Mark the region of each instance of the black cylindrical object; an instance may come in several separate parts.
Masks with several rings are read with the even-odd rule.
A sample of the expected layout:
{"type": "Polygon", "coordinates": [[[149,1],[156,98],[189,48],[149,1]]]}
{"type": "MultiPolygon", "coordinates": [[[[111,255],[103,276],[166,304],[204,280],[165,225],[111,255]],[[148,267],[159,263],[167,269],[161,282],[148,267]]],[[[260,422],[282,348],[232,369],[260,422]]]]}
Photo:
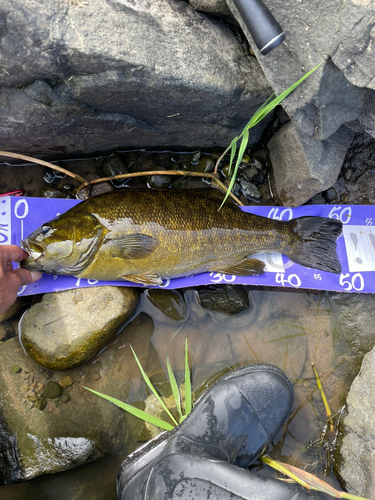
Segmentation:
{"type": "Polygon", "coordinates": [[[265,55],[278,45],[285,39],[285,35],[281,27],[261,0],[233,0],[236,7],[260,52],[265,55]]]}

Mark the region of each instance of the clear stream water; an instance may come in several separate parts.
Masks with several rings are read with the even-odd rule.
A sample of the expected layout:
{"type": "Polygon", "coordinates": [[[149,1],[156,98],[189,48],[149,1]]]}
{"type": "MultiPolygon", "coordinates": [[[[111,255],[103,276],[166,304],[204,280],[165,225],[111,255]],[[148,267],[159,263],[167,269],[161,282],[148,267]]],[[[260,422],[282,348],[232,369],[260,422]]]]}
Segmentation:
{"type": "MultiPolygon", "coordinates": [[[[248,287],[248,291],[251,308],[231,317],[203,308],[198,301],[196,290],[185,290],[185,299],[189,309],[181,321],[172,320],[161,311],[144,294],[139,314],[147,314],[153,319],[154,329],[151,339],[154,355],[148,358],[147,371],[154,372],[165,368],[165,360],[168,352],[175,370],[184,368],[182,347],[184,338],[188,338],[193,377],[193,388],[197,389],[208,378],[217,376],[230,366],[255,362],[273,363],[284,370],[294,385],[295,393],[294,411],[287,425],[279,435],[269,453],[272,457],[298,466],[312,472],[319,472],[321,478],[325,454],[318,448],[314,452],[303,451],[307,444],[318,439],[326,421],[324,408],[311,367],[313,361],[319,373],[333,413],[339,410],[358,367],[347,346],[340,337],[339,322],[329,294],[304,291],[262,290],[248,287]],[[182,325],[180,332],[170,341],[177,329],[182,325]]],[[[124,446],[123,450],[112,456],[70,471],[0,488],[0,500],[85,500],[116,499],[115,484],[116,475],[122,461],[131,450],[124,446]]],[[[139,383],[139,371],[133,374],[133,383],[139,383]]],[[[333,477],[327,479],[338,486],[333,477]]],[[[275,473],[263,469],[260,473],[275,473]]]]}
{"type": "MultiPolygon", "coordinates": [[[[152,345],[145,370],[151,373],[165,370],[165,360],[168,351],[173,367],[177,370],[183,368],[183,341],[188,337],[193,377],[193,388],[196,389],[209,378],[213,379],[233,365],[260,362],[272,363],[283,369],[292,381],[295,389],[294,412],[269,451],[271,456],[312,472],[318,472],[321,478],[326,453],[320,448],[304,451],[309,442],[318,440],[326,422],[324,407],[310,364],[314,362],[322,381],[326,395],[333,413],[339,411],[352,381],[359,370],[359,364],[340,335],[340,320],[329,293],[278,289],[266,290],[247,287],[251,305],[249,309],[233,316],[228,316],[206,309],[199,304],[195,290],[185,290],[185,300],[188,305],[187,313],[181,321],[172,320],[150,302],[147,295],[143,294],[142,306],[138,314],[148,315],[152,320],[154,327],[150,341],[152,345]],[[179,327],[181,331],[169,342],[179,327]]],[[[117,473],[123,460],[132,449],[125,446],[117,454],[72,470],[54,475],[48,475],[22,483],[0,487],[0,500],[116,500],[115,482],[117,473]]],[[[42,170],[40,166],[20,167],[1,165],[0,191],[25,188],[28,196],[40,196],[42,184],[42,170]],[[13,185],[15,178],[18,185],[13,185]]],[[[103,158],[92,159],[62,165],[84,176],[94,173],[103,175],[101,168],[103,158]]],[[[148,170],[150,165],[165,160],[168,156],[153,158],[147,153],[146,160],[139,170],[148,170]]],[[[132,374],[134,387],[142,384],[138,370],[132,374]]],[[[135,336],[143,324],[136,317],[132,326],[135,336]]],[[[184,187],[196,187],[198,180],[186,179],[184,187]]],[[[261,473],[276,474],[258,465],[261,473]]],[[[338,487],[336,480],[330,475],[327,480],[338,487]]],[[[270,204],[269,193],[265,203],[270,204]]],[[[262,192],[267,190],[263,184],[262,192]]]]}

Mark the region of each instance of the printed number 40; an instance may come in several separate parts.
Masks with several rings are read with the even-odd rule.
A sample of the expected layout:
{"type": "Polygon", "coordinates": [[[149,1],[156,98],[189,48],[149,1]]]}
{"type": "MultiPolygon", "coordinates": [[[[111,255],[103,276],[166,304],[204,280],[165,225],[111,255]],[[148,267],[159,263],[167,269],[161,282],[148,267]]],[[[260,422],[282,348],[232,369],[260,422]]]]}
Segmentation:
{"type": "Polygon", "coordinates": [[[301,281],[298,275],[294,274],[289,275],[287,276],[286,277],[284,273],[276,273],[275,279],[276,283],[281,284],[279,285],[285,286],[286,284],[294,287],[298,287],[301,286],[301,281]]]}
{"type": "Polygon", "coordinates": [[[362,291],[364,288],[364,280],[363,276],[359,273],[357,273],[352,276],[348,273],[344,274],[341,274],[339,280],[339,284],[343,287],[345,291],[350,291],[353,289],[357,291],[362,291]]]}

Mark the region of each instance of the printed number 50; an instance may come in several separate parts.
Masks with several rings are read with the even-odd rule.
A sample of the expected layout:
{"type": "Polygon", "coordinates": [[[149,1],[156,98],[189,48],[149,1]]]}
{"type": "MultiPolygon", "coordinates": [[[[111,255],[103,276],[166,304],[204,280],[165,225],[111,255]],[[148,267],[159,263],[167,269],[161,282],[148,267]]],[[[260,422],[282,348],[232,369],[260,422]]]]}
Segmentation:
{"type": "Polygon", "coordinates": [[[339,280],[339,284],[344,287],[344,291],[349,291],[353,289],[357,291],[362,291],[364,288],[364,280],[363,276],[359,273],[357,273],[352,276],[348,273],[344,274],[341,274],[339,280]]]}

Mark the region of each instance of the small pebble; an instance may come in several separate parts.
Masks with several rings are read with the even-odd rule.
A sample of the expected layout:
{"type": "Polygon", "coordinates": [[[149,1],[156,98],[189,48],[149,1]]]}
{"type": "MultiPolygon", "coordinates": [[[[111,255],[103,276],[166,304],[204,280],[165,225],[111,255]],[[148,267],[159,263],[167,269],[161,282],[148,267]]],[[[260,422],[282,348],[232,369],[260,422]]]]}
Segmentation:
{"type": "Polygon", "coordinates": [[[347,168],[344,173],[344,176],[345,180],[349,181],[353,174],[353,170],[351,168],[347,168]]]}
{"type": "Polygon", "coordinates": [[[96,381],[100,379],[101,378],[99,373],[97,372],[92,372],[89,377],[90,381],[96,381]]]}
{"type": "Polygon", "coordinates": [[[234,166],[232,164],[232,168],[230,168],[230,164],[227,164],[222,168],[222,172],[223,176],[227,178],[231,178],[233,174],[234,170],[234,166]]]}
{"type": "Polygon", "coordinates": [[[207,172],[211,172],[214,170],[215,162],[209,157],[204,157],[199,160],[199,161],[197,165],[195,166],[194,170],[198,172],[206,173],[207,172]]]}
{"type": "Polygon", "coordinates": [[[329,203],[334,201],[337,199],[337,195],[336,191],[333,187],[323,192],[322,194],[325,201],[329,203]]]}
{"type": "Polygon", "coordinates": [[[72,385],[73,385],[74,382],[72,378],[68,375],[66,375],[59,380],[59,384],[62,388],[66,388],[72,385]]]}
{"type": "Polygon", "coordinates": [[[41,411],[46,407],[47,403],[45,399],[44,398],[40,398],[34,403],[34,407],[40,410],[41,411]]]}
{"type": "Polygon", "coordinates": [[[191,162],[192,165],[197,165],[200,159],[201,155],[201,150],[200,152],[199,150],[192,153],[191,162]]]}
{"type": "Polygon", "coordinates": [[[260,157],[256,156],[251,156],[248,163],[249,163],[253,166],[259,170],[262,170],[266,163],[264,159],[260,157]]]}
{"type": "Polygon", "coordinates": [[[258,202],[260,201],[262,196],[258,188],[253,183],[245,181],[246,180],[241,180],[241,186],[242,192],[246,198],[252,201],[258,202]]]}
{"type": "Polygon", "coordinates": [[[70,396],[67,394],[62,394],[60,397],[60,403],[68,403],[66,402],[70,401],[70,396]]]}
{"type": "Polygon", "coordinates": [[[252,166],[247,168],[246,167],[243,171],[243,175],[244,177],[247,181],[251,181],[257,174],[258,176],[259,171],[256,167],[252,166]]]}
{"type": "Polygon", "coordinates": [[[33,403],[34,403],[39,399],[35,396],[28,395],[27,398],[27,400],[33,403]]]}
{"type": "Polygon", "coordinates": [[[16,365],[13,365],[11,369],[13,373],[20,373],[22,370],[20,366],[15,364],[16,365]]]}
{"type": "Polygon", "coordinates": [[[53,399],[57,397],[61,394],[62,390],[62,388],[57,382],[50,380],[47,383],[42,395],[44,396],[42,397],[49,399],[53,399]]]}
{"type": "MultiPolygon", "coordinates": [[[[233,184],[232,189],[232,193],[236,196],[238,196],[240,192],[241,187],[240,183],[237,182],[237,181],[233,184]]],[[[225,179],[224,184],[226,188],[229,188],[230,182],[231,182],[230,179],[225,179]]]]}

